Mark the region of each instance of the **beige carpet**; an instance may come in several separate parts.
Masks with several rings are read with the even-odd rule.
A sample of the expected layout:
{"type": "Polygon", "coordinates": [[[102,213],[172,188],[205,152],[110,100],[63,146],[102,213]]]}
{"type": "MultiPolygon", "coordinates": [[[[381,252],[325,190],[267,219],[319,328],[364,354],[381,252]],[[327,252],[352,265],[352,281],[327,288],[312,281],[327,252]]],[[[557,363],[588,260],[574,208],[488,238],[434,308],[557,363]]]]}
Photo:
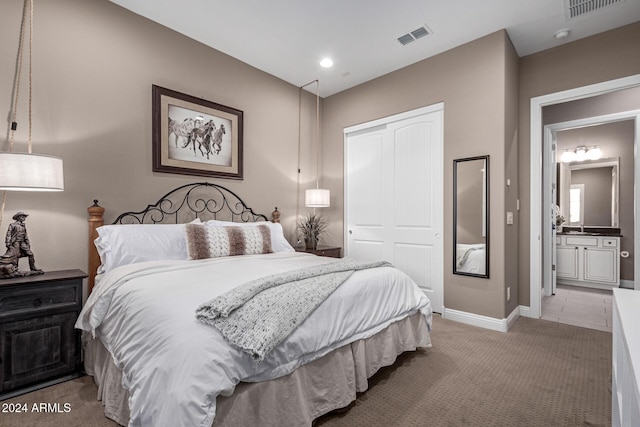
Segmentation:
{"type": "Polygon", "coordinates": [[[609,426],[611,422],[611,333],[541,320],[520,318],[508,333],[493,332],[437,318],[434,323],[433,348],[425,352],[401,356],[392,369],[385,368],[371,381],[372,387],[358,398],[352,408],[342,415],[331,415],[321,418],[316,425],[324,427],[349,426],[506,426],[609,426]]]}
{"type": "MultiPolygon", "coordinates": [[[[610,426],[611,412],[610,377],[611,371],[611,333],[540,320],[520,318],[509,333],[494,332],[434,317],[433,349],[402,355],[393,367],[382,369],[370,382],[370,389],[359,396],[356,402],[344,413],[326,415],[315,424],[324,427],[347,426],[351,427],[456,426],[610,426]]],[[[101,403],[95,400],[96,388],[88,376],[5,401],[1,403],[26,403],[30,406],[35,402],[71,404],[70,413],[37,413],[15,414],[0,413],[0,426],[72,426],[112,427],[117,425],[103,417],[101,403]]]]}

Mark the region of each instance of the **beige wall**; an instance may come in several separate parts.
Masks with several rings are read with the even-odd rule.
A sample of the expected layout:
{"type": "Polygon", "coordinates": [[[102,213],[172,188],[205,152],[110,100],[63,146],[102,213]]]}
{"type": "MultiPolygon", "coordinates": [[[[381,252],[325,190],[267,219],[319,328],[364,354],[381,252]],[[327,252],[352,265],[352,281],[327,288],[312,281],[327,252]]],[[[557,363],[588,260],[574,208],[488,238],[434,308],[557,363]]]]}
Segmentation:
{"type": "Polygon", "coordinates": [[[506,72],[513,69],[513,64],[507,64],[506,53],[513,49],[505,31],[500,31],[467,44],[327,98],[324,103],[324,183],[335,195],[330,211],[332,222],[331,237],[336,244],[343,244],[343,128],[444,101],[444,303],[446,307],[496,318],[505,318],[505,229],[503,220],[505,203],[505,127],[511,131],[510,143],[516,124],[505,125],[506,72]],[[484,279],[453,275],[452,213],[453,205],[452,190],[453,159],[490,154],[491,174],[490,226],[491,234],[490,279],[484,279]]]}
{"type": "MultiPolygon", "coordinates": [[[[531,98],[632,75],[640,74],[640,58],[637,41],[640,40],[640,22],[570,43],[542,52],[524,57],[520,59],[519,114],[519,183],[521,207],[519,233],[519,304],[526,306],[530,306],[530,237],[529,233],[530,219],[530,106],[531,98]]],[[[540,266],[531,266],[531,268],[540,268],[540,266]]]]}
{"type": "Polygon", "coordinates": [[[505,306],[505,316],[507,316],[517,308],[519,303],[519,291],[518,282],[519,266],[518,262],[519,246],[518,247],[520,217],[518,208],[519,190],[518,156],[519,150],[518,139],[519,135],[518,126],[518,75],[519,59],[511,43],[505,45],[506,70],[505,75],[505,123],[504,127],[505,155],[505,180],[497,185],[503,185],[505,196],[505,211],[496,213],[498,216],[502,215],[501,221],[506,219],[506,212],[512,212],[514,220],[512,225],[505,225],[505,251],[504,258],[505,280],[504,298],[505,306]],[[511,297],[507,301],[507,287],[511,297]],[[507,186],[506,180],[510,180],[507,186]]]}
{"type": "MultiPolygon", "coordinates": [[[[61,193],[8,193],[5,216],[1,228],[3,236],[13,214],[20,209],[30,213],[26,223],[37,263],[46,270],[78,268],[87,270],[87,236],[86,209],[96,197],[106,209],[106,219],[111,222],[122,210],[141,209],[176,186],[204,178],[152,172],[151,147],[151,86],[155,84],[242,110],[244,114],[244,180],[206,179],[231,188],[257,211],[268,215],[278,205],[288,235],[293,238],[296,192],[298,124],[298,88],[132,13],[106,0],[57,0],[36,2],[35,17],[33,87],[33,132],[34,152],[59,156],[64,159],[65,191],[61,193]]],[[[4,2],[0,22],[0,92],[0,117],[8,117],[22,9],[22,1],[4,2]]],[[[14,151],[26,151],[27,83],[25,70],[19,114],[20,124],[14,151]]],[[[315,180],[315,163],[307,143],[303,148],[303,189],[315,180]]],[[[0,135],[7,135],[7,122],[0,122],[0,135]]],[[[304,122],[314,127],[314,114],[304,122]]],[[[305,98],[314,106],[313,96],[305,98]]]]}

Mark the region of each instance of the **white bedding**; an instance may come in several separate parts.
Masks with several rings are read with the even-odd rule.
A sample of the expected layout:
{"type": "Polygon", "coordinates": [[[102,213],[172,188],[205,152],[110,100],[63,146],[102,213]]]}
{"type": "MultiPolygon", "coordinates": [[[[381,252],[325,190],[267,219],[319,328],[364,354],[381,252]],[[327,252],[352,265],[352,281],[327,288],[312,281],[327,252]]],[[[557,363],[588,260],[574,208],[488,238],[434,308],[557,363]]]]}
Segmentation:
{"type": "Polygon", "coordinates": [[[482,244],[457,244],[456,261],[456,271],[477,274],[486,274],[486,246],[483,242],[482,244]]]}
{"type": "Polygon", "coordinates": [[[229,346],[215,328],[198,322],[195,318],[195,309],[201,304],[241,284],[261,276],[334,261],[330,258],[319,257],[303,253],[276,253],[264,255],[242,256],[192,261],[147,262],[118,268],[104,275],[88,299],[76,325],[80,329],[93,332],[104,344],[123,373],[123,385],[130,393],[131,426],[210,426],[215,415],[216,396],[230,395],[239,381],[254,382],[272,379],[292,372],[296,367],[316,359],[345,344],[374,335],[393,322],[420,311],[431,325],[431,303],[410,278],[398,270],[387,267],[358,271],[329,297],[305,322],[259,364],[247,354],[229,346]]]}

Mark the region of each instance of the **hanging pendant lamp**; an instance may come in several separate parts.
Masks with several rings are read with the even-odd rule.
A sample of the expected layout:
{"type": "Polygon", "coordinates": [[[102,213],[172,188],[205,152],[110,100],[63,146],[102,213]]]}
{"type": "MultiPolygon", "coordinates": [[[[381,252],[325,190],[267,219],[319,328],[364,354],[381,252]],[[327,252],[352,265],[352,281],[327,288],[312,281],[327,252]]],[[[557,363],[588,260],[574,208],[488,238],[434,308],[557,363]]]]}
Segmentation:
{"type": "MultiPolygon", "coordinates": [[[[57,157],[32,153],[31,131],[32,127],[31,119],[32,115],[32,51],[33,29],[33,0],[25,0],[19,41],[14,94],[9,135],[9,151],[0,152],[0,190],[11,191],[64,191],[63,166],[63,160],[57,157]],[[19,93],[25,32],[28,17],[29,40],[28,61],[29,82],[28,91],[29,101],[28,122],[28,152],[13,152],[14,134],[17,129],[17,108],[19,93]]],[[[6,193],[3,197],[3,210],[6,193]]]]}

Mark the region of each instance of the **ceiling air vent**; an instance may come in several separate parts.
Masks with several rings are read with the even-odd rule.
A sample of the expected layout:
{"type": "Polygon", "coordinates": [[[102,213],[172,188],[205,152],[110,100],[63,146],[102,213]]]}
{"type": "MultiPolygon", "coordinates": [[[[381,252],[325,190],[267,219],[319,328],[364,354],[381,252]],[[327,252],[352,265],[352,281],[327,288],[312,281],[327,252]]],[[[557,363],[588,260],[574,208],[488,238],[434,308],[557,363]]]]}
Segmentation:
{"type": "Polygon", "coordinates": [[[566,11],[567,19],[571,19],[605,8],[614,4],[623,2],[626,0],[565,0],[566,7],[566,11]]]}
{"type": "Polygon", "coordinates": [[[430,30],[426,26],[422,26],[402,36],[397,38],[397,39],[402,45],[406,45],[418,39],[430,34],[430,30]]]}

